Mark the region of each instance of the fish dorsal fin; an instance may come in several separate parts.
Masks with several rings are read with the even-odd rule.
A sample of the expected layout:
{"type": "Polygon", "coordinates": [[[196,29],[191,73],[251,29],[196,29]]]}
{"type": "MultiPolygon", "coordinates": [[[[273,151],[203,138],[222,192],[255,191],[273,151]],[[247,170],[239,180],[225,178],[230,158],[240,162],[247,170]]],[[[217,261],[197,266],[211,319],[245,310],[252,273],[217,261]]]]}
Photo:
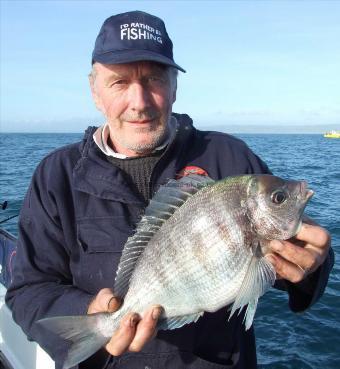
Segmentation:
{"type": "Polygon", "coordinates": [[[159,189],[151,200],[145,211],[145,213],[138,225],[135,234],[128,238],[123,251],[117,271],[114,288],[114,293],[119,297],[124,298],[128,289],[130,279],[138,259],[143,252],[146,246],[153,236],[161,227],[166,220],[170,218],[173,213],[186,202],[187,199],[195,194],[203,187],[214,182],[212,179],[206,176],[194,175],[189,175],[177,180],[173,179],[159,189]]]}
{"type": "Polygon", "coordinates": [[[170,330],[174,329],[179,328],[187,324],[195,322],[204,314],[204,312],[200,312],[198,313],[189,315],[181,316],[177,316],[160,320],[157,326],[158,330],[170,330]]]}
{"type": "Polygon", "coordinates": [[[192,174],[184,177],[178,180],[171,179],[163,187],[162,185],[151,200],[145,211],[145,216],[142,221],[146,218],[151,217],[157,218],[163,222],[167,220],[186,200],[197,192],[203,187],[214,182],[210,177],[197,175],[192,174]]]}
{"type": "Polygon", "coordinates": [[[229,320],[238,308],[240,313],[245,306],[248,305],[245,314],[245,326],[246,330],[249,329],[252,324],[257,305],[258,299],[261,296],[274,284],[276,275],[275,269],[269,261],[264,257],[259,257],[253,256],[237,296],[232,306],[229,320]]]}

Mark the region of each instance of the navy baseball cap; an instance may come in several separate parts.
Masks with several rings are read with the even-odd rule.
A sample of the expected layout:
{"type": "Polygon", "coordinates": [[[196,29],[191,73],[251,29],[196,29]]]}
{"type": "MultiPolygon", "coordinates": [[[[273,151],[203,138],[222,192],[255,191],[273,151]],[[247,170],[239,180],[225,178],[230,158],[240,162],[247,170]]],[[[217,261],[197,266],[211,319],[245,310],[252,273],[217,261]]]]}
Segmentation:
{"type": "Polygon", "coordinates": [[[140,11],[132,11],[112,16],[105,20],[97,37],[92,57],[92,63],[97,62],[104,64],[117,64],[134,62],[139,61],[152,61],[171,66],[185,73],[185,70],[175,63],[173,57],[173,44],[167,33],[164,22],[159,18],[150,14],[140,11]]]}

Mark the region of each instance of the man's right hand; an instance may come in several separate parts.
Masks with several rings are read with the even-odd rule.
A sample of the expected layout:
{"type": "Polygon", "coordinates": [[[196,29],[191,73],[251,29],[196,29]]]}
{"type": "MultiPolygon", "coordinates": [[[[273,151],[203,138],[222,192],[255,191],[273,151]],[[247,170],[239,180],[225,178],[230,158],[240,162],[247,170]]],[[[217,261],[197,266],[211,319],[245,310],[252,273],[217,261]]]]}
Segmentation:
{"type": "MultiPolygon", "coordinates": [[[[156,305],[145,312],[142,318],[139,314],[131,312],[122,318],[119,329],[115,333],[105,347],[110,354],[114,356],[122,355],[125,351],[137,352],[141,351],[145,344],[151,340],[155,336],[157,332],[156,328],[159,316],[160,316],[163,310],[161,306],[156,305]]],[[[110,289],[106,288],[100,290],[94,299],[90,304],[88,310],[88,314],[103,312],[107,312],[112,313],[119,309],[121,303],[120,299],[116,298],[110,289]]]]}

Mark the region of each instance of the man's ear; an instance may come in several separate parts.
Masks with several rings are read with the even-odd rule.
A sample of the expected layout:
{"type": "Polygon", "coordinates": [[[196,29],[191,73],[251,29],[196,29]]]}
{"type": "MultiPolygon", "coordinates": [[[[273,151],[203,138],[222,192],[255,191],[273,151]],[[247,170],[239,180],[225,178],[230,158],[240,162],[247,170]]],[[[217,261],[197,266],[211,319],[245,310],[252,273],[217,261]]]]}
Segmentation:
{"type": "Polygon", "coordinates": [[[103,110],[103,106],[101,102],[101,100],[96,91],[95,84],[95,78],[91,73],[89,76],[89,81],[91,92],[92,97],[95,104],[96,108],[104,114],[105,114],[103,110]]]}

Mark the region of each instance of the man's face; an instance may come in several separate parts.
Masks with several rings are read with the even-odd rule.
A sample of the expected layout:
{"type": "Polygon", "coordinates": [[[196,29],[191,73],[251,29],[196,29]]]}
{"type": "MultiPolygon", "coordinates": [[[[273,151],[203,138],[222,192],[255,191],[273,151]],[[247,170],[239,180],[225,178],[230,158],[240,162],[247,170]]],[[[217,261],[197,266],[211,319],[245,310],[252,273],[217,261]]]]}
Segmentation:
{"type": "Polygon", "coordinates": [[[175,78],[171,78],[170,71],[157,63],[149,62],[136,62],[126,64],[106,65],[95,63],[94,68],[95,76],[90,77],[91,90],[96,106],[105,116],[110,128],[110,143],[115,151],[131,156],[138,156],[148,154],[161,143],[166,133],[168,123],[176,96],[176,85],[175,78]]]}

